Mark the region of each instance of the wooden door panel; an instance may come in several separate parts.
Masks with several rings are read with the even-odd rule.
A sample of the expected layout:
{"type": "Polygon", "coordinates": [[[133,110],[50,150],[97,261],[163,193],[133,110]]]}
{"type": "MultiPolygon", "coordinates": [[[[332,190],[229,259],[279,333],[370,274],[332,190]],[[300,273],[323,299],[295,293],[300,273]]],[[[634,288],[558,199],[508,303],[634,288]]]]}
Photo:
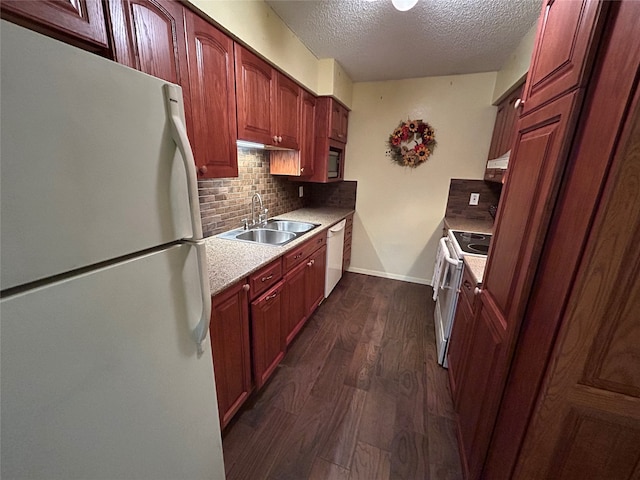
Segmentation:
{"type": "Polygon", "coordinates": [[[287,346],[291,342],[306,320],[307,310],[305,304],[305,295],[307,278],[306,271],[307,268],[306,263],[301,263],[285,276],[284,298],[285,304],[285,314],[286,320],[283,324],[283,336],[287,346]]]}
{"type": "Polygon", "coordinates": [[[485,290],[489,292],[507,319],[515,318],[523,307],[535,270],[529,267],[537,264],[542,241],[545,235],[560,179],[560,173],[564,166],[570,141],[566,133],[573,128],[575,121],[575,109],[578,93],[574,92],[549,105],[545,108],[525,118],[521,118],[518,128],[518,139],[511,157],[508,180],[500,205],[500,210],[492,244],[493,253],[489,258],[484,282],[485,290]]]}
{"type": "Polygon", "coordinates": [[[601,27],[606,16],[607,2],[596,0],[544,0],[532,61],[532,66],[529,72],[526,87],[526,100],[522,114],[524,115],[538,108],[545,103],[573,89],[585,85],[596,49],[590,48],[599,40],[601,27]]]}
{"type": "Polygon", "coordinates": [[[325,245],[309,257],[307,264],[308,268],[307,273],[308,280],[306,284],[305,301],[307,316],[310,316],[324,298],[324,286],[326,263],[326,247],[325,245]]]}
{"type": "Polygon", "coordinates": [[[300,176],[311,176],[314,172],[315,137],[316,133],[315,121],[316,99],[313,95],[305,91],[302,98],[301,127],[301,133],[300,138],[301,142],[300,149],[300,176]]]}
{"type": "Polygon", "coordinates": [[[114,55],[116,61],[151,75],[181,86],[183,91],[184,105],[187,128],[191,140],[193,141],[193,127],[191,113],[191,97],[190,93],[184,18],[183,14],[184,8],[181,4],[167,0],[112,0],[107,3],[110,13],[114,39],[114,55]]]}
{"type": "Polygon", "coordinates": [[[276,133],[282,139],[278,141],[278,146],[286,148],[299,149],[301,89],[297,84],[278,72],[277,77],[277,96],[275,109],[276,115],[276,133]]]}
{"type": "Polygon", "coordinates": [[[99,0],[46,0],[34,1],[14,0],[1,2],[3,17],[8,18],[35,30],[48,35],[53,32],[55,37],[89,50],[106,51],[109,47],[105,17],[102,4],[99,0]],[[64,38],[54,33],[58,32],[64,33],[64,38]]]}
{"type": "Polygon", "coordinates": [[[455,407],[458,408],[460,401],[460,388],[463,382],[464,375],[463,371],[469,348],[468,341],[473,323],[472,311],[466,299],[461,296],[458,301],[454,322],[447,351],[448,359],[448,371],[450,382],[452,396],[455,407]]]}
{"type": "Polygon", "coordinates": [[[236,81],[238,138],[270,145],[274,143],[273,137],[274,133],[272,106],[275,102],[274,71],[271,66],[239,45],[235,43],[235,59],[236,81]]]}
{"type": "Polygon", "coordinates": [[[273,372],[283,357],[285,348],[281,331],[281,321],[283,317],[283,280],[252,303],[252,321],[253,363],[256,388],[261,388],[273,372]]]}
{"type": "Polygon", "coordinates": [[[233,43],[231,39],[194,13],[185,11],[187,31],[188,61],[190,73],[190,90],[192,98],[193,124],[193,150],[200,178],[238,177],[236,138],[237,132],[235,93],[235,76],[233,56],[233,43]]]}
{"type": "Polygon", "coordinates": [[[464,379],[458,387],[459,399],[457,408],[459,433],[469,473],[469,478],[477,478],[482,467],[487,450],[494,421],[495,413],[501,394],[501,382],[506,369],[505,362],[505,321],[492,303],[486,303],[484,299],[475,318],[471,336],[472,340],[469,344],[468,363],[464,372],[464,379]]]}
{"type": "MultiPolygon", "coordinates": [[[[640,393],[638,389],[638,372],[640,368],[640,328],[637,321],[640,308],[640,253],[637,240],[640,233],[640,190],[637,185],[640,178],[640,92],[635,84],[633,103],[610,170],[584,254],[552,354],[552,360],[527,432],[516,469],[516,478],[550,478],[558,471],[564,472],[567,480],[586,478],[635,479],[640,475],[640,393]],[[568,416],[574,417],[570,423],[564,419],[568,416]]],[[[627,7],[637,14],[640,7],[633,2],[626,2],[620,12],[627,7]]],[[[630,13],[619,18],[632,18],[630,13]]]]}
{"type": "Polygon", "coordinates": [[[165,9],[151,3],[137,3],[131,2],[130,10],[133,21],[134,44],[137,58],[138,69],[146,73],[171,82],[179,84],[181,79],[174,46],[177,42],[175,20],[165,9]]]}
{"type": "Polygon", "coordinates": [[[210,325],[210,334],[218,400],[220,421],[222,428],[226,425],[248,396],[251,390],[251,373],[248,324],[248,301],[242,284],[238,284],[212,299],[212,313],[210,325]]]}

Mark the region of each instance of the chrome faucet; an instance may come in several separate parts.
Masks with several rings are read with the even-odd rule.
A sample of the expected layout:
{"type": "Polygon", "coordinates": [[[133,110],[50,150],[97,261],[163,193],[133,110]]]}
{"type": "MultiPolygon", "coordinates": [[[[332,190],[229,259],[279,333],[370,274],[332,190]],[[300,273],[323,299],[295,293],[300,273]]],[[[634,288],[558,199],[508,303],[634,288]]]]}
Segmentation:
{"type": "Polygon", "coordinates": [[[251,218],[252,226],[266,222],[266,211],[264,208],[262,199],[260,194],[256,192],[252,197],[251,204],[251,218]],[[258,215],[258,219],[256,222],[255,211],[255,205],[256,197],[259,202],[260,209],[258,215]]]}

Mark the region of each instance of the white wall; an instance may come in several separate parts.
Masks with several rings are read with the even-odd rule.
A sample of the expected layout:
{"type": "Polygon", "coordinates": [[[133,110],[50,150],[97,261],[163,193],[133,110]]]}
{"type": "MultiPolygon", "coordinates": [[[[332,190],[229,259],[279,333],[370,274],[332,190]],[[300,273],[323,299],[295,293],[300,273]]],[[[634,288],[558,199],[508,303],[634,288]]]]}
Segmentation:
{"type": "Polygon", "coordinates": [[[382,82],[355,83],[349,123],[348,142],[345,163],[345,178],[358,181],[356,213],[354,225],[351,271],[422,283],[430,283],[437,245],[441,232],[451,178],[482,179],[497,110],[491,104],[496,72],[478,74],[424,78],[382,82]],[[424,120],[434,127],[438,144],[432,157],[424,164],[414,169],[394,165],[386,154],[386,139],[399,123],[407,118],[424,120]]]}
{"type": "Polygon", "coordinates": [[[531,28],[525,35],[519,44],[514,50],[497,75],[493,95],[493,104],[498,104],[506,94],[510,93],[513,87],[526,77],[530,65],[533,48],[537,31],[537,22],[531,28]]]}

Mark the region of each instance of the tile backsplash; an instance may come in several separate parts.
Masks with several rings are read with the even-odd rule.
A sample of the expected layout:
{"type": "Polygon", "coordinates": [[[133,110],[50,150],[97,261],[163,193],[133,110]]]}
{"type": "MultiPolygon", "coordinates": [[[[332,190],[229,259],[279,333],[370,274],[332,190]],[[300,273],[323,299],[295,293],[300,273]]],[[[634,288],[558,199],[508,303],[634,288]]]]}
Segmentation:
{"type": "Polygon", "coordinates": [[[269,209],[268,215],[271,217],[304,207],[328,206],[344,208],[355,208],[357,182],[341,182],[329,184],[314,184],[290,181],[287,177],[269,175],[269,152],[264,150],[238,148],[239,177],[204,180],[199,180],[198,183],[203,233],[205,237],[211,236],[241,226],[243,219],[251,217],[251,198],[256,191],[262,196],[264,207],[269,209]],[[300,198],[297,191],[300,185],[304,185],[304,196],[300,198]]]}
{"type": "Polygon", "coordinates": [[[481,180],[451,179],[448,199],[445,216],[448,218],[455,218],[473,220],[481,220],[494,221],[489,212],[489,206],[498,204],[500,196],[502,185],[481,180]],[[473,206],[469,205],[470,193],[479,193],[479,202],[477,206],[473,206]]]}

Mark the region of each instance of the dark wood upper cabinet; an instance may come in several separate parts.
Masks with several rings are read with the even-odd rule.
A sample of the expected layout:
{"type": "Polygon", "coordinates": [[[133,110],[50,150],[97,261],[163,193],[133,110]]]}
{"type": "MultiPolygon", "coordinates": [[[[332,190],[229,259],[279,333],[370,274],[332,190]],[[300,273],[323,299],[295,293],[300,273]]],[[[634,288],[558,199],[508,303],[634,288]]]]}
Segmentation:
{"type": "Polygon", "coordinates": [[[185,16],[189,77],[189,90],[191,95],[192,117],[192,144],[199,178],[238,177],[237,149],[236,145],[237,135],[234,61],[233,42],[230,38],[194,13],[185,9],[185,16]]]}
{"type": "Polygon", "coordinates": [[[97,52],[108,56],[109,48],[109,43],[103,5],[100,0],[46,0],[36,1],[14,0],[3,0],[0,4],[3,18],[40,32],[84,49],[97,52]]]}
{"type": "MultiPolygon", "coordinates": [[[[517,101],[522,99],[522,93],[524,88],[524,84],[522,84],[508,95],[499,103],[489,152],[488,161],[495,159],[503,155],[512,149],[515,138],[518,113],[515,107],[517,101]]],[[[492,168],[488,162],[485,174],[484,180],[502,183],[506,172],[505,168],[492,168]]]]}
{"type": "Polygon", "coordinates": [[[300,154],[300,164],[301,176],[311,176],[314,172],[315,136],[316,127],[315,118],[315,112],[317,100],[315,96],[308,92],[304,91],[302,97],[301,117],[300,154]]]}
{"type": "Polygon", "coordinates": [[[240,45],[235,44],[236,91],[237,103],[238,138],[242,140],[254,141],[262,144],[294,149],[299,149],[301,87],[280,73],[266,62],[240,45]]]}
{"type": "Polygon", "coordinates": [[[269,145],[274,143],[274,135],[275,126],[273,122],[275,118],[271,110],[275,102],[275,71],[271,66],[243,47],[236,43],[234,46],[235,56],[237,109],[238,139],[253,141],[269,145]]]}
{"type": "Polygon", "coordinates": [[[543,8],[537,32],[537,41],[534,47],[533,55],[525,89],[525,103],[521,114],[526,114],[538,108],[543,104],[577,87],[584,86],[596,53],[593,44],[599,39],[609,2],[602,2],[598,0],[574,0],[570,1],[544,0],[543,8]]]}
{"type": "Polygon", "coordinates": [[[190,140],[193,141],[193,127],[191,119],[191,98],[190,94],[184,19],[183,14],[184,8],[181,4],[168,0],[113,0],[108,2],[114,38],[115,60],[143,72],[181,86],[183,91],[186,121],[190,140]]]}
{"type": "Polygon", "coordinates": [[[300,146],[299,138],[300,136],[300,112],[302,96],[302,89],[294,82],[282,74],[277,71],[276,78],[276,102],[274,110],[275,118],[273,121],[278,138],[277,146],[298,150],[300,146]]]}
{"type": "Polygon", "coordinates": [[[330,133],[330,138],[345,143],[347,142],[348,118],[349,111],[342,105],[333,99],[331,100],[331,113],[330,118],[331,122],[330,133]]]}

